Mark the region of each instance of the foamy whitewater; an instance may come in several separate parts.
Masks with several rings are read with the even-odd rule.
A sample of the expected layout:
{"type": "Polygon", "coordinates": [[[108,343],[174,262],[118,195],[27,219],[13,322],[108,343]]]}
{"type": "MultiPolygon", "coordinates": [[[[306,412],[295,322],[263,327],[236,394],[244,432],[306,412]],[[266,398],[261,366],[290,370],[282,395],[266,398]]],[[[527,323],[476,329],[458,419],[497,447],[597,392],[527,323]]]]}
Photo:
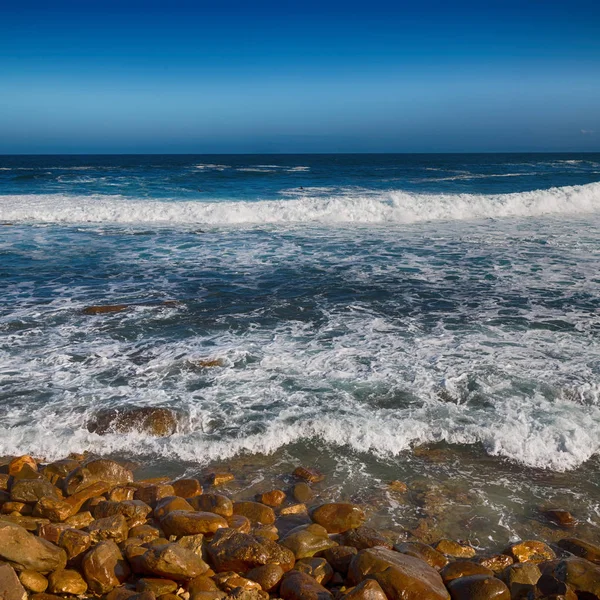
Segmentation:
{"type": "Polygon", "coordinates": [[[60,157],[0,157],[0,455],[31,453],[53,459],[84,450],[138,459],[156,470],[176,467],[187,473],[213,462],[254,464],[265,479],[300,461],[316,464],[329,473],[334,490],[350,496],[352,486],[371,489],[394,520],[393,503],[381,490],[384,480],[429,478],[446,485],[458,481],[473,495],[467,517],[485,518],[495,539],[509,539],[533,503],[585,504],[589,523],[600,518],[597,483],[600,442],[600,276],[600,155],[545,155],[428,155],[60,157]],[[87,430],[88,421],[100,410],[113,406],[170,406],[181,416],[178,433],[162,439],[139,433],[100,436],[87,430]],[[82,313],[86,305],[131,304],[124,312],[92,316],[82,313]],[[202,367],[204,360],[220,361],[220,366],[202,367]]]}

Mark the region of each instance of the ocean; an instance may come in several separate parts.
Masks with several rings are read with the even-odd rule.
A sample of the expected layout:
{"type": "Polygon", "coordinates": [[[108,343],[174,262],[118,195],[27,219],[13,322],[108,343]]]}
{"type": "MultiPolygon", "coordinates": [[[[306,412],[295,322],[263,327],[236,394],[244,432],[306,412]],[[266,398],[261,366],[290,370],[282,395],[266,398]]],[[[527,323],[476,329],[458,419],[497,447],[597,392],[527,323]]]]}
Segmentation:
{"type": "Polygon", "coordinates": [[[532,536],[550,539],[557,533],[543,518],[545,508],[564,508],[576,514],[589,539],[600,539],[600,301],[600,154],[529,154],[383,155],[304,155],[0,156],[0,456],[30,453],[50,460],[83,451],[137,461],[145,473],[195,474],[216,466],[237,472],[236,493],[249,497],[257,490],[287,483],[284,476],[299,464],[317,467],[328,476],[321,489],[323,497],[343,497],[370,506],[372,521],[391,530],[408,529],[469,539],[483,547],[502,547],[508,540],[532,536]],[[179,415],[178,432],[162,439],[139,432],[100,435],[87,427],[99,410],[134,406],[169,407],[179,415]],[[88,315],[85,306],[127,304],[121,312],[88,315]],[[406,482],[411,492],[400,496],[387,486],[390,479],[406,482]]]}

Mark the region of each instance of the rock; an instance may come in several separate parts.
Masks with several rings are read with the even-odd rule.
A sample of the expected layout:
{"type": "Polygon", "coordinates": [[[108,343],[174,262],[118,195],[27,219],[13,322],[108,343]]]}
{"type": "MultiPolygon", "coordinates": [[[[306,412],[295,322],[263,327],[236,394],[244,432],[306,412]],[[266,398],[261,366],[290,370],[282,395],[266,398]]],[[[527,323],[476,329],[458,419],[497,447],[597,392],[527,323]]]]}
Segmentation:
{"type": "Polygon", "coordinates": [[[279,514],[283,516],[289,515],[302,514],[307,513],[307,508],[305,504],[295,504],[280,509],[279,514]]]}
{"type": "Polygon", "coordinates": [[[364,511],[358,506],[348,503],[328,503],[315,508],[311,513],[311,517],[314,522],[324,527],[330,533],[342,533],[358,527],[362,525],[366,517],[364,511]]]}
{"type": "Polygon", "coordinates": [[[307,468],[300,466],[294,470],[293,475],[298,478],[303,480],[309,483],[317,483],[322,481],[326,478],[322,473],[315,469],[307,468]]]}
{"type": "Polygon", "coordinates": [[[110,540],[108,541],[100,542],[85,555],[82,562],[82,568],[85,579],[91,592],[97,594],[106,594],[127,580],[130,574],[130,570],[128,565],[114,541],[110,540]]]}
{"type": "Polygon", "coordinates": [[[544,516],[549,520],[557,525],[561,527],[568,528],[574,527],[577,523],[577,521],[569,511],[558,509],[551,509],[544,511],[544,516]]]}
{"type": "Polygon", "coordinates": [[[375,580],[367,579],[356,586],[350,589],[347,593],[343,595],[341,600],[387,600],[387,597],[379,584],[375,580]]]}
{"type": "Polygon", "coordinates": [[[514,558],[515,562],[527,562],[538,563],[556,558],[554,551],[546,544],[541,541],[525,541],[512,545],[506,550],[506,554],[514,558]]]}
{"type": "Polygon", "coordinates": [[[406,493],[408,490],[408,486],[404,483],[400,481],[396,480],[389,482],[388,487],[391,491],[402,494],[406,493]]]}
{"type": "Polygon", "coordinates": [[[268,564],[277,564],[286,572],[293,567],[295,560],[292,552],[272,541],[262,538],[257,538],[249,534],[241,533],[229,529],[217,532],[208,548],[208,553],[214,569],[218,572],[234,571],[242,573],[256,567],[268,564]]]}
{"type": "Polygon", "coordinates": [[[175,496],[174,488],[170,485],[163,483],[158,483],[154,484],[146,484],[140,485],[134,494],[134,499],[141,501],[153,507],[163,498],[175,496]]]}
{"type": "Polygon", "coordinates": [[[297,559],[311,557],[320,552],[339,544],[330,539],[326,529],[320,525],[312,524],[313,525],[301,526],[290,531],[282,540],[280,544],[292,551],[297,559]]]}
{"type": "Polygon", "coordinates": [[[85,307],[82,312],[86,315],[95,315],[104,314],[108,313],[121,312],[129,308],[129,305],[123,304],[125,305],[96,305],[85,307]]]}
{"type": "Polygon", "coordinates": [[[314,558],[305,558],[296,562],[294,569],[307,574],[314,578],[321,585],[326,586],[333,576],[333,569],[324,558],[312,557],[314,558]]]}
{"type": "Polygon", "coordinates": [[[329,591],[309,575],[295,570],[285,573],[280,586],[280,595],[283,600],[331,600],[333,597],[329,591]]]}
{"type": "Polygon", "coordinates": [[[73,507],[69,503],[55,497],[42,497],[37,503],[34,508],[33,515],[48,519],[53,522],[62,522],[72,515],[73,507]]]}
{"type": "Polygon", "coordinates": [[[228,528],[228,523],[224,518],[216,514],[207,512],[191,512],[180,510],[168,513],[161,521],[161,527],[167,536],[174,536],[178,537],[197,534],[210,535],[223,528],[228,528]]]}
{"type": "Polygon", "coordinates": [[[559,547],[577,556],[597,564],[600,564],[600,547],[588,542],[575,538],[564,538],[557,543],[559,547]]]}
{"type": "Polygon", "coordinates": [[[67,556],[64,550],[49,542],[33,535],[20,526],[0,521],[0,558],[15,564],[21,569],[26,569],[36,571],[40,573],[47,573],[59,569],[65,569],[67,556]]]}
{"type": "Polygon", "coordinates": [[[365,549],[378,546],[382,546],[387,548],[392,549],[392,545],[389,540],[378,531],[369,527],[362,526],[355,529],[350,530],[343,535],[343,543],[348,546],[351,546],[359,550],[365,549]]]}
{"type": "Polygon", "coordinates": [[[285,491],[275,489],[262,494],[258,498],[259,502],[265,505],[272,507],[279,507],[284,501],[286,497],[285,491]]]}
{"type": "Polygon", "coordinates": [[[35,593],[40,593],[45,592],[48,586],[48,580],[43,575],[31,570],[24,570],[19,575],[19,579],[22,585],[28,590],[35,593]]]}
{"type": "Polygon", "coordinates": [[[506,584],[509,589],[512,598],[525,598],[528,594],[534,594],[536,585],[541,576],[541,572],[539,568],[536,564],[529,562],[515,564],[508,567],[502,572],[502,579],[506,584]]]}
{"type": "Polygon", "coordinates": [[[17,513],[0,516],[0,524],[7,523],[19,526],[29,531],[35,532],[41,525],[49,523],[50,520],[36,517],[23,516],[17,513]]]}
{"type": "Polygon", "coordinates": [[[500,573],[507,567],[513,564],[514,561],[512,557],[505,554],[500,554],[484,557],[477,557],[474,561],[479,564],[490,569],[495,573],[500,573]]]}
{"type": "Polygon", "coordinates": [[[266,538],[273,541],[278,541],[279,537],[278,529],[273,525],[268,526],[263,526],[255,527],[252,531],[253,535],[260,538],[261,537],[266,538]]]}
{"type": "Polygon", "coordinates": [[[64,459],[62,460],[56,461],[45,466],[42,470],[42,475],[54,485],[58,485],[62,484],[65,477],[73,470],[81,465],[78,461],[71,459],[64,459]]]}
{"type": "Polygon", "coordinates": [[[59,570],[49,575],[49,586],[48,588],[51,593],[62,594],[68,594],[77,595],[84,594],[88,588],[87,584],[79,573],[74,570],[59,570]]]}
{"type": "Polygon", "coordinates": [[[210,493],[194,497],[189,500],[189,502],[195,510],[214,513],[226,518],[233,516],[233,503],[226,495],[210,493]]]}
{"type": "Polygon", "coordinates": [[[462,544],[452,540],[443,539],[438,542],[434,546],[437,551],[447,556],[459,558],[470,558],[474,557],[476,553],[475,549],[470,546],[462,544]]]}
{"type": "Polygon", "coordinates": [[[117,514],[112,516],[98,519],[93,522],[86,528],[91,537],[93,543],[110,539],[113,539],[117,544],[127,539],[129,530],[125,517],[121,514],[117,514]]]}
{"type": "Polygon", "coordinates": [[[83,506],[87,502],[92,500],[92,499],[100,497],[110,489],[111,485],[105,482],[96,482],[74,494],[66,498],[65,497],[65,502],[71,505],[73,510],[73,516],[68,518],[71,519],[78,517],[77,513],[83,506]]]}
{"type": "Polygon", "coordinates": [[[120,502],[134,499],[134,495],[136,488],[129,486],[117,486],[109,491],[108,496],[108,500],[115,502],[120,502]]]}
{"type": "Polygon", "coordinates": [[[500,580],[494,577],[483,575],[471,575],[473,576],[459,578],[452,580],[448,585],[452,600],[511,600],[511,595],[506,585],[500,580]]]}
{"type": "MultiPolygon", "coordinates": [[[[7,514],[18,513],[22,515],[31,515],[33,511],[32,510],[31,506],[22,502],[17,502],[9,501],[3,503],[0,512],[3,514],[7,514]]],[[[40,516],[39,514],[35,516],[40,516]]]]}
{"type": "Polygon", "coordinates": [[[121,515],[125,518],[128,528],[143,524],[146,522],[148,515],[152,512],[152,508],[140,500],[129,500],[121,502],[103,501],[96,505],[93,512],[95,519],[100,519],[117,515],[121,515]]]}
{"type": "Polygon", "coordinates": [[[172,485],[176,496],[183,498],[190,498],[198,496],[203,493],[203,489],[200,483],[197,479],[188,478],[186,479],[181,479],[173,482],[172,485]]]}
{"type": "Polygon", "coordinates": [[[466,561],[456,561],[449,564],[441,570],[440,574],[443,580],[446,584],[454,579],[476,575],[482,575],[493,576],[494,572],[490,569],[474,562],[466,561]]]}
{"type": "Polygon", "coordinates": [[[139,407],[135,408],[109,409],[98,412],[93,419],[88,422],[87,427],[90,432],[104,435],[111,433],[123,434],[133,432],[139,432],[158,437],[166,437],[175,433],[178,425],[178,415],[172,410],[167,408],[149,407],[139,407]]]}
{"type": "Polygon", "coordinates": [[[84,529],[88,526],[95,520],[89,511],[86,511],[78,514],[73,515],[65,520],[65,524],[74,529],[84,529]]]}
{"type": "Polygon", "coordinates": [[[69,528],[68,524],[60,523],[49,523],[41,525],[38,529],[38,536],[54,544],[58,544],[58,541],[63,531],[69,528]]]}
{"type": "Polygon", "coordinates": [[[204,536],[201,534],[195,534],[197,535],[184,536],[178,539],[175,543],[193,552],[198,556],[202,558],[203,556],[203,548],[204,536]]]}
{"type": "Polygon", "coordinates": [[[123,588],[119,588],[113,590],[104,596],[102,600],[126,600],[130,599],[134,600],[133,597],[137,595],[134,591],[123,588]]]}
{"type": "Polygon", "coordinates": [[[168,496],[161,499],[156,503],[153,513],[154,518],[160,520],[164,518],[168,513],[176,511],[183,511],[194,512],[194,507],[182,497],[172,496],[168,496]]]}
{"type": "Polygon", "coordinates": [[[233,474],[228,472],[214,472],[209,475],[209,479],[210,483],[214,486],[218,486],[223,485],[229,482],[234,480],[235,478],[233,474]]]}
{"type": "Polygon", "coordinates": [[[12,566],[5,564],[0,564],[0,598],[3,600],[27,600],[27,593],[12,566]]]}
{"type": "Polygon", "coordinates": [[[161,531],[159,529],[148,524],[145,524],[132,527],[129,532],[129,538],[140,538],[143,542],[147,542],[159,537],[161,535],[161,531]]]}
{"type": "Polygon", "coordinates": [[[194,578],[188,584],[188,591],[192,596],[197,593],[204,592],[209,592],[218,591],[218,588],[214,581],[209,577],[205,575],[201,575],[194,578]]]}
{"type": "Polygon", "coordinates": [[[247,578],[258,583],[264,591],[275,593],[284,574],[284,571],[279,564],[266,564],[252,569],[245,574],[247,578]]]}
{"type": "Polygon", "coordinates": [[[124,485],[133,481],[133,476],[132,472],[114,461],[106,459],[97,459],[89,462],[71,472],[65,479],[64,488],[67,495],[71,496],[92,485],[101,482],[112,487],[119,485],[124,485]]]}
{"type": "Polygon", "coordinates": [[[428,545],[421,542],[415,542],[405,542],[394,546],[395,550],[404,554],[418,558],[426,562],[437,570],[439,571],[448,564],[448,560],[444,555],[428,545]]]}
{"type": "MultiPolygon", "coordinates": [[[[538,582],[538,586],[542,591],[546,591],[545,586],[551,587],[547,583],[549,576],[558,581],[566,584],[576,592],[578,597],[592,600],[600,597],[600,567],[593,563],[581,558],[573,558],[563,559],[565,560],[554,561],[542,570],[542,576],[538,582]]],[[[566,593],[562,591],[558,593],[566,593]]]]}
{"type": "Polygon", "coordinates": [[[141,564],[145,572],[176,581],[186,581],[194,578],[207,572],[209,568],[207,564],[197,555],[193,552],[175,543],[172,543],[148,549],[141,559],[141,564]]]}
{"type": "Polygon", "coordinates": [[[89,549],[92,543],[91,537],[88,533],[72,528],[62,531],[58,540],[57,545],[65,550],[69,561],[73,561],[81,557],[82,559],[84,553],[89,549]]]}
{"type": "Polygon", "coordinates": [[[234,515],[226,519],[230,528],[243,533],[250,533],[252,526],[250,520],[246,517],[242,515],[234,515]]]}
{"type": "Polygon", "coordinates": [[[137,581],[136,586],[136,592],[153,592],[157,597],[165,594],[174,593],[178,590],[179,584],[173,580],[158,578],[142,578],[137,581]]]}
{"type": "Polygon", "coordinates": [[[357,549],[350,546],[338,546],[327,549],[319,554],[323,556],[336,572],[346,575],[348,571],[351,560],[357,553],[357,549]]]}
{"type": "Polygon", "coordinates": [[[309,485],[305,482],[300,482],[295,484],[292,491],[292,495],[297,502],[303,504],[307,502],[312,498],[314,494],[312,490],[309,485]]]}
{"type": "Polygon", "coordinates": [[[21,502],[38,502],[41,498],[48,497],[59,500],[59,491],[47,480],[43,478],[39,479],[23,479],[15,482],[11,489],[11,500],[21,502]]]}
{"type": "Polygon", "coordinates": [[[262,590],[259,584],[249,579],[245,578],[234,572],[222,572],[212,577],[219,588],[224,591],[230,593],[239,588],[246,590],[262,590]]]}
{"type": "Polygon", "coordinates": [[[38,467],[37,462],[34,458],[29,455],[23,455],[15,458],[10,461],[8,467],[8,474],[14,477],[22,471],[23,467],[27,465],[32,471],[37,472],[38,467]]]}
{"type": "Polygon", "coordinates": [[[275,514],[271,508],[263,504],[256,502],[247,501],[245,502],[235,502],[233,505],[233,509],[234,515],[242,515],[249,519],[251,523],[255,524],[272,525],[275,521],[275,514]]]}
{"type": "Polygon", "coordinates": [[[358,584],[368,577],[376,580],[390,600],[448,600],[449,595],[438,572],[423,561],[414,557],[381,547],[375,547],[359,551],[352,560],[349,568],[348,577],[352,583],[358,584]]]}

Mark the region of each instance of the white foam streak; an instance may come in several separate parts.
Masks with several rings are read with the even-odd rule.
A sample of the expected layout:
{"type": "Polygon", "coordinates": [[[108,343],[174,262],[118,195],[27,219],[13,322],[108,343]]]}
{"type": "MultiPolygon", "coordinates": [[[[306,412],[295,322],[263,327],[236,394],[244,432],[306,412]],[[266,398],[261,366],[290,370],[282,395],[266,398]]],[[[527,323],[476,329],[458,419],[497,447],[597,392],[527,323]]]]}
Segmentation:
{"type": "Polygon", "coordinates": [[[549,215],[594,213],[600,211],[600,182],[579,186],[572,186],[527,192],[493,195],[461,194],[419,194],[401,191],[389,191],[376,196],[351,195],[301,197],[296,199],[248,202],[210,201],[152,201],[127,199],[121,196],[9,195],[0,197],[0,220],[14,222],[75,223],[137,223],[183,225],[203,224],[220,225],[307,223],[411,223],[435,220],[445,221],[549,215]]]}

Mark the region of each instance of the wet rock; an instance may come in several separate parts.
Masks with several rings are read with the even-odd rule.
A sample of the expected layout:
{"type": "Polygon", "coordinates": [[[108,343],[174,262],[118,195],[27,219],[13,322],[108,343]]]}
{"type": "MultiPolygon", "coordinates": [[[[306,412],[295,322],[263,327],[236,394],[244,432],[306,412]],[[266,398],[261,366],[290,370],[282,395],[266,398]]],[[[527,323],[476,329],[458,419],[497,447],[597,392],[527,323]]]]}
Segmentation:
{"type": "Polygon", "coordinates": [[[314,578],[321,585],[326,586],[333,576],[333,569],[326,559],[317,557],[305,558],[296,562],[294,569],[307,574],[314,578]]]}
{"type": "Polygon", "coordinates": [[[92,543],[91,537],[88,533],[72,528],[62,531],[58,540],[57,545],[66,551],[68,560],[72,562],[79,558],[82,558],[84,554],[90,547],[92,543]]]}
{"type": "Polygon", "coordinates": [[[383,535],[378,531],[369,527],[362,526],[355,529],[350,530],[343,535],[343,543],[348,546],[351,546],[359,550],[365,549],[377,546],[381,546],[392,549],[392,545],[387,537],[383,535]]]}
{"type": "Polygon", "coordinates": [[[89,306],[84,308],[82,312],[86,315],[97,315],[111,313],[121,312],[129,308],[130,305],[124,304],[122,305],[95,305],[89,306]]]}
{"type": "Polygon", "coordinates": [[[168,496],[161,499],[156,503],[153,513],[154,518],[160,520],[164,518],[168,513],[176,511],[184,511],[193,512],[195,509],[188,501],[181,497],[173,496],[168,496]]]}
{"type": "Polygon", "coordinates": [[[46,577],[32,570],[24,570],[19,575],[19,579],[24,588],[29,591],[36,593],[40,593],[45,592],[48,587],[48,581],[46,577]]]}
{"type": "Polygon", "coordinates": [[[322,555],[336,572],[346,575],[348,571],[350,563],[353,558],[357,553],[357,549],[351,546],[337,546],[328,549],[318,554],[322,555]]]}
{"type": "Polygon", "coordinates": [[[67,569],[53,572],[48,578],[49,584],[48,590],[52,593],[59,594],[66,594],[77,595],[84,594],[88,588],[87,584],[80,574],[76,571],[67,569]]]}
{"type": "Polygon", "coordinates": [[[38,529],[37,535],[42,538],[54,544],[57,544],[59,539],[62,532],[69,528],[68,524],[60,523],[48,523],[40,526],[38,529]]]}
{"type": "Polygon", "coordinates": [[[69,503],[55,497],[43,497],[36,504],[33,511],[33,515],[48,519],[53,522],[62,522],[72,515],[73,507],[69,503]]]}
{"type": "Polygon", "coordinates": [[[193,552],[177,544],[172,543],[149,549],[142,557],[141,562],[144,572],[177,581],[186,581],[194,578],[207,572],[209,568],[207,564],[197,555],[193,552]]]}
{"type": "Polygon", "coordinates": [[[456,541],[446,539],[442,539],[434,546],[437,551],[447,556],[459,558],[470,558],[474,557],[476,553],[475,549],[470,546],[456,542],[456,541]]]}
{"type": "Polygon", "coordinates": [[[197,593],[218,591],[218,588],[215,582],[209,577],[205,575],[201,575],[196,577],[189,582],[188,587],[188,591],[192,596],[197,593]]]}
{"type": "Polygon", "coordinates": [[[161,532],[158,528],[148,524],[145,524],[132,527],[129,532],[129,538],[140,538],[143,542],[147,542],[159,537],[161,534],[161,532]]]}
{"type": "Polygon", "coordinates": [[[414,557],[381,547],[375,547],[359,551],[352,560],[348,574],[349,579],[353,584],[358,584],[368,577],[376,580],[379,584],[388,598],[400,600],[448,600],[449,595],[438,572],[423,561],[414,557]]]}
{"type": "Polygon", "coordinates": [[[157,597],[165,594],[174,593],[179,589],[179,584],[173,580],[158,578],[142,578],[136,582],[136,592],[153,592],[157,597]]]}
{"type": "Polygon", "coordinates": [[[236,573],[231,571],[229,572],[224,572],[216,574],[213,578],[219,588],[224,591],[230,593],[239,588],[246,590],[261,590],[261,586],[256,582],[243,577],[236,573]]]}
{"type": "Polygon", "coordinates": [[[474,575],[482,575],[493,576],[494,572],[490,569],[482,565],[469,561],[456,561],[449,564],[441,570],[440,574],[444,582],[447,583],[455,579],[463,577],[468,577],[474,575]]]}
{"type": "Polygon", "coordinates": [[[549,509],[544,511],[544,515],[548,520],[561,527],[568,528],[574,527],[577,523],[577,521],[570,512],[565,510],[559,509],[549,509]]]}
{"type": "Polygon", "coordinates": [[[375,580],[367,579],[356,586],[350,589],[347,593],[343,595],[341,600],[387,600],[387,597],[379,584],[375,580]]]}
{"type": "Polygon", "coordinates": [[[233,505],[233,511],[234,515],[242,515],[249,519],[250,522],[254,524],[271,525],[275,522],[275,514],[271,508],[263,504],[256,502],[247,501],[245,502],[235,502],[233,505]]]}
{"type": "Polygon", "coordinates": [[[214,472],[209,475],[209,479],[210,483],[214,486],[218,486],[223,485],[229,482],[234,480],[235,478],[233,474],[228,472],[214,472]]]}
{"type": "Polygon", "coordinates": [[[174,490],[176,496],[183,498],[190,498],[201,495],[203,493],[203,489],[200,483],[197,479],[188,478],[186,479],[182,479],[175,481],[171,484],[174,490]]]}
{"type": "MultiPolygon", "coordinates": [[[[3,514],[7,514],[18,513],[22,515],[31,515],[33,511],[32,510],[31,506],[22,502],[17,502],[9,501],[3,503],[0,512],[3,514]]],[[[35,516],[40,516],[39,514],[35,516]]]]}
{"type": "Polygon", "coordinates": [[[294,476],[305,481],[309,483],[317,483],[322,481],[326,478],[322,473],[315,469],[307,468],[300,466],[295,469],[293,473],[294,476]]]}
{"type": "Polygon", "coordinates": [[[229,527],[227,521],[222,517],[216,514],[207,512],[191,512],[179,510],[168,513],[161,521],[161,527],[167,536],[175,536],[177,537],[198,534],[211,535],[220,529],[229,527]]]}
{"type": "Polygon", "coordinates": [[[324,527],[330,533],[342,533],[361,526],[366,518],[364,511],[358,506],[348,503],[328,503],[315,508],[311,513],[311,517],[314,522],[324,527]]]}
{"type": "Polygon", "coordinates": [[[81,465],[78,461],[71,459],[63,459],[49,464],[44,467],[41,472],[43,476],[47,479],[54,485],[58,485],[62,484],[65,477],[73,470],[81,465]]]}
{"type": "Polygon", "coordinates": [[[538,566],[534,563],[528,562],[514,564],[508,567],[503,571],[501,577],[509,589],[512,598],[525,598],[527,594],[534,595],[536,585],[541,576],[541,572],[538,566]]]}
{"type": "Polygon", "coordinates": [[[335,541],[331,540],[326,529],[318,524],[311,524],[313,525],[301,526],[292,530],[281,540],[280,544],[292,551],[297,559],[307,558],[334,546],[338,545],[335,541]]]}
{"type": "Polygon", "coordinates": [[[81,509],[86,502],[90,502],[95,498],[99,498],[109,490],[111,486],[109,483],[103,482],[96,482],[72,495],[66,498],[65,497],[65,502],[71,505],[73,510],[73,515],[70,519],[77,517],[76,513],[81,509]]]}
{"type": "Polygon", "coordinates": [[[490,569],[495,573],[500,573],[507,567],[514,563],[514,561],[512,557],[505,554],[500,554],[496,555],[482,557],[478,557],[473,560],[477,563],[481,565],[490,569]]]}
{"type": "Polygon", "coordinates": [[[22,471],[25,466],[28,466],[31,471],[37,472],[38,468],[37,462],[34,458],[29,455],[25,455],[18,457],[14,458],[9,462],[8,469],[8,475],[15,477],[22,471]]]}
{"type": "Polygon", "coordinates": [[[121,514],[117,514],[112,516],[98,519],[94,521],[87,527],[87,531],[90,535],[93,543],[110,539],[114,540],[117,544],[127,539],[129,530],[125,517],[121,514]]]}
{"type": "Polygon", "coordinates": [[[507,586],[500,580],[494,577],[483,575],[473,575],[473,576],[458,578],[451,581],[448,585],[452,600],[511,600],[511,596],[507,586]]]}
{"type": "Polygon", "coordinates": [[[23,516],[17,513],[12,513],[14,514],[0,516],[0,523],[7,523],[19,526],[29,531],[35,532],[41,525],[49,523],[49,520],[38,517],[23,516]]]}
{"type": "Polygon", "coordinates": [[[279,533],[277,528],[273,525],[268,526],[259,526],[252,529],[251,533],[257,537],[261,538],[265,538],[274,541],[278,541],[279,537],[279,533]]]}
{"type": "Polygon", "coordinates": [[[389,490],[394,492],[397,493],[403,494],[407,492],[408,492],[408,486],[404,483],[400,481],[396,480],[392,481],[388,484],[388,486],[389,490]]]}
{"type": "Polygon", "coordinates": [[[127,563],[124,559],[117,545],[111,540],[100,542],[85,555],[82,562],[82,569],[84,577],[88,585],[90,592],[97,594],[106,594],[126,581],[130,574],[130,569],[127,563]]]}
{"type": "Polygon", "coordinates": [[[71,496],[96,483],[108,484],[109,488],[119,485],[124,485],[133,481],[133,476],[132,472],[114,461],[106,459],[97,459],[89,462],[71,472],[65,479],[64,489],[67,495],[71,496]]]}
{"type": "Polygon", "coordinates": [[[73,515],[65,520],[65,523],[74,529],[85,529],[88,525],[92,523],[94,519],[89,510],[78,514],[73,515]]]}
{"type": "Polygon", "coordinates": [[[150,506],[140,500],[129,500],[121,502],[103,501],[96,505],[93,513],[96,520],[118,515],[122,515],[125,519],[128,528],[144,524],[152,510],[150,506]]]}
{"type": "Polygon", "coordinates": [[[597,564],[600,564],[600,547],[593,544],[577,538],[564,538],[558,542],[558,546],[570,553],[597,564]]]}
{"type": "Polygon", "coordinates": [[[283,600],[331,600],[333,597],[329,591],[309,575],[295,570],[285,574],[280,585],[280,595],[283,600]]]}
{"type": "Polygon", "coordinates": [[[260,494],[258,498],[258,501],[263,504],[272,507],[279,507],[283,503],[286,498],[286,494],[281,490],[271,490],[271,491],[260,494]]]}
{"type": "Polygon", "coordinates": [[[258,583],[262,589],[268,592],[274,592],[277,590],[284,573],[284,571],[279,564],[266,564],[252,569],[245,574],[247,578],[258,583]]]}
{"type": "Polygon", "coordinates": [[[7,564],[0,564],[0,598],[3,600],[27,600],[27,593],[14,570],[13,567],[7,564]]]}
{"type": "Polygon", "coordinates": [[[554,551],[546,544],[542,542],[533,540],[529,540],[510,546],[505,553],[512,557],[517,562],[527,562],[538,563],[556,558],[554,551]]]}
{"type": "Polygon", "coordinates": [[[299,503],[303,504],[309,501],[314,495],[313,491],[310,487],[306,482],[299,482],[294,485],[292,492],[294,499],[299,503]]]}
{"type": "Polygon", "coordinates": [[[233,502],[226,496],[219,494],[209,493],[189,499],[189,503],[195,510],[217,514],[225,518],[230,518],[233,514],[233,502]]]}
{"type": "Polygon", "coordinates": [[[565,583],[576,592],[579,597],[592,600],[596,598],[600,598],[600,567],[593,563],[581,558],[570,558],[549,563],[548,567],[543,569],[542,576],[538,582],[538,586],[543,590],[545,585],[548,586],[548,578],[550,576],[557,581],[565,583]]]}
{"type": "Polygon", "coordinates": [[[421,542],[414,541],[416,542],[405,542],[394,546],[395,550],[404,554],[418,558],[426,562],[437,570],[439,571],[448,564],[448,560],[444,555],[428,545],[421,542]]]}
{"type": "Polygon", "coordinates": [[[203,550],[204,536],[201,534],[195,534],[197,535],[184,536],[178,539],[175,543],[181,546],[186,549],[191,551],[198,556],[202,558],[203,556],[203,550]]]}
{"type": "Polygon", "coordinates": [[[36,502],[45,497],[53,498],[59,500],[59,491],[47,480],[43,478],[41,479],[23,479],[15,482],[11,489],[11,500],[19,502],[36,502]]]}
{"type": "Polygon", "coordinates": [[[153,507],[162,499],[175,496],[174,488],[170,484],[160,483],[153,484],[143,483],[145,484],[140,484],[134,494],[134,499],[141,501],[153,507]]]}
{"type": "Polygon", "coordinates": [[[115,502],[120,502],[134,499],[134,495],[136,488],[129,486],[117,486],[111,490],[108,494],[108,500],[115,502]]]}
{"type": "Polygon", "coordinates": [[[256,567],[268,564],[277,564],[286,572],[293,567],[295,560],[293,554],[290,550],[264,538],[257,538],[249,534],[241,533],[229,529],[217,532],[208,548],[208,554],[214,569],[218,572],[232,571],[244,572],[256,567]]]}
{"type": "Polygon", "coordinates": [[[33,535],[23,528],[12,523],[0,522],[0,558],[15,564],[18,568],[32,570],[41,573],[47,573],[59,569],[65,569],[67,556],[64,550],[49,542],[33,535]]]}
{"type": "Polygon", "coordinates": [[[289,515],[302,514],[307,513],[307,508],[305,504],[295,504],[280,509],[279,514],[283,516],[289,515]]]}

